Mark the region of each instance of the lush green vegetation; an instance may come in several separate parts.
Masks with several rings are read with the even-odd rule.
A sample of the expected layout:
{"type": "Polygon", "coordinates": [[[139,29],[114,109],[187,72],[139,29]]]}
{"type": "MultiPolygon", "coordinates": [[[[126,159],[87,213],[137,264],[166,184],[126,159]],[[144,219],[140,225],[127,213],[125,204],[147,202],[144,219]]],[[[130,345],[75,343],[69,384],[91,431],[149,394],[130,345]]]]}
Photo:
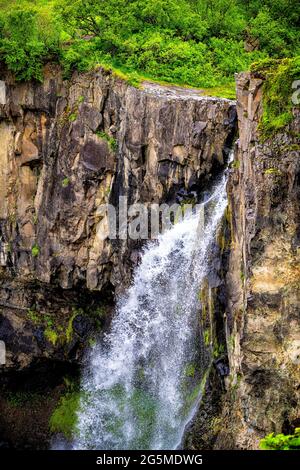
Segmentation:
{"type": "Polygon", "coordinates": [[[273,432],[260,441],[260,446],[261,450],[300,450],[300,428],[296,428],[293,435],[288,435],[280,434],[276,435],[275,436],[273,432]]]}
{"type": "Polygon", "coordinates": [[[300,56],[292,58],[287,58],[282,60],[270,59],[265,60],[251,66],[251,70],[260,76],[265,79],[263,97],[263,106],[264,112],[259,127],[261,135],[264,140],[270,137],[275,133],[279,131],[287,125],[293,118],[292,109],[294,104],[291,99],[293,91],[292,86],[293,82],[300,78],[300,56]]]}
{"type": "Polygon", "coordinates": [[[80,393],[78,383],[71,381],[67,378],[65,378],[66,393],[60,397],[60,399],[50,418],[49,425],[50,431],[53,433],[62,433],[68,440],[72,437],[77,430],[77,423],[78,419],[77,415],[80,405],[80,401],[85,398],[83,392],[80,393]]]}
{"type": "Polygon", "coordinates": [[[98,65],[113,67],[122,76],[128,77],[135,85],[141,77],[156,79],[199,87],[225,87],[228,95],[233,96],[230,87],[235,72],[248,69],[252,62],[269,57],[279,58],[299,55],[299,45],[300,3],[289,0],[101,0],[0,0],[0,57],[21,81],[32,78],[39,80],[42,78],[42,65],[49,60],[61,61],[67,76],[73,69],[85,71],[98,65]]]}

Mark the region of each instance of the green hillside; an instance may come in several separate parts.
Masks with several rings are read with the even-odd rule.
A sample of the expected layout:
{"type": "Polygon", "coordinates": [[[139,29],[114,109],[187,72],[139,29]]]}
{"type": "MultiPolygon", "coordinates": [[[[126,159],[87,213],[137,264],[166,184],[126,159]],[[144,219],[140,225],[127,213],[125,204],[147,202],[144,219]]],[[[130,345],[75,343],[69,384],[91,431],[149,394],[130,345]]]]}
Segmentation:
{"type": "Polygon", "coordinates": [[[1,0],[0,5],[0,58],[19,80],[42,79],[42,64],[49,60],[60,61],[67,76],[74,69],[86,71],[100,64],[120,70],[126,74],[133,83],[144,77],[198,87],[230,87],[235,73],[249,68],[250,64],[261,59],[299,56],[300,3],[293,0],[87,0],[30,0],[1,0]]]}

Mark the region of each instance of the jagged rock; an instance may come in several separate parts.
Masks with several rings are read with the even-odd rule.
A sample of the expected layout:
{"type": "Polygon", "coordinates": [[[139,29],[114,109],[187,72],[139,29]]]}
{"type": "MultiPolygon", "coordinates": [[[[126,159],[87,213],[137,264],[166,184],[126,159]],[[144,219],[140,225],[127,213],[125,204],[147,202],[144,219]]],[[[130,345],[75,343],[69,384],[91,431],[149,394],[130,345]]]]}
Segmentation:
{"type": "Polygon", "coordinates": [[[299,250],[294,246],[299,233],[300,213],[299,201],[300,193],[300,156],[297,135],[300,129],[300,110],[294,110],[294,120],[286,130],[261,144],[257,127],[262,111],[262,81],[244,72],[237,77],[237,91],[239,138],[235,159],[238,163],[235,170],[230,174],[228,191],[232,225],[232,245],[227,276],[228,305],[226,314],[227,336],[230,370],[222,416],[223,428],[215,444],[216,448],[258,448],[260,438],[271,432],[279,433],[297,426],[300,410],[300,396],[299,385],[300,375],[299,360],[300,328],[299,309],[300,303],[299,280],[299,250]]]}
{"type": "MultiPolygon", "coordinates": [[[[91,293],[92,299],[99,292],[104,301],[108,292],[120,291],[129,284],[140,244],[130,240],[103,240],[96,234],[108,221],[98,214],[98,207],[109,202],[118,206],[118,196],[127,196],[128,203],[175,202],[177,192],[184,187],[188,195],[193,191],[200,195],[214,179],[216,172],[223,168],[235,130],[235,102],[225,99],[202,97],[194,90],[172,89],[146,84],[143,89],[136,89],[102,69],[84,74],[75,73],[70,80],[64,81],[58,66],[46,66],[44,83],[16,83],[10,74],[2,72],[0,86],[0,262],[1,266],[0,297],[2,304],[2,317],[11,321],[20,340],[28,348],[19,354],[10,352],[11,342],[8,338],[8,367],[25,367],[36,357],[67,357],[74,345],[70,344],[61,349],[52,344],[46,346],[39,327],[34,326],[28,317],[28,309],[35,305],[38,292],[43,296],[47,286],[69,291],[73,305],[64,300],[61,306],[65,316],[60,317],[58,303],[45,307],[66,329],[78,292],[91,293]],[[29,292],[33,282],[39,285],[33,299],[29,292]],[[28,344],[27,335],[33,337],[32,344],[28,344]]],[[[77,319],[74,324],[79,343],[83,341],[77,319]]]]}

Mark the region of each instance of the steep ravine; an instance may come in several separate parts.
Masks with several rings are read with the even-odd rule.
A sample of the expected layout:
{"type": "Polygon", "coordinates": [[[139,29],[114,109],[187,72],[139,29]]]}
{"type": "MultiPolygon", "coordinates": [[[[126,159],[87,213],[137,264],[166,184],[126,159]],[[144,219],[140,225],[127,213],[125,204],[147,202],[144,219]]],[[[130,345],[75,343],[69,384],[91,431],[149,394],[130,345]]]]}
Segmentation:
{"type": "Polygon", "coordinates": [[[128,196],[128,203],[174,202],[178,193],[195,191],[200,198],[209,189],[224,168],[238,128],[239,136],[234,161],[229,171],[228,198],[229,203],[210,258],[210,271],[199,293],[201,304],[199,315],[200,329],[207,331],[207,346],[213,359],[202,402],[192,423],[188,426],[183,444],[187,448],[257,448],[259,439],[269,432],[290,431],[299,419],[299,358],[300,338],[298,286],[299,242],[299,113],[286,132],[263,144],[259,140],[257,126],[262,110],[262,79],[242,73],[237,79],[237,103],[224,99],[203,97],[196,92],[145,84],[144,90],[135,89],[102,69],[86,74],[75,74],[65,82],[58,67],[47,66],[43,84],[32,83],[20,84],[4,71],[1,75],[0,92],[0,339],[6,342],[7,362],[0,367],[0,381],[5,391],[0,400],[0,440],[11,446],[25,428],[19,447],[48,447],[50,438],[47,421],[64,387],[64,378],[68,373],[76,377],[84,350],[108,327],[114,310],[114,296],[123,292],[130,282],[134,267],[138,264],[141,241],[124,240],[103,242],[97,235],[98,227],[106,223],[96,212],[100,204],[108,202],[116,204],[120,196],[128,196]],[[19,412],[14,393],[19,389],[20,377],[26,377],[27,387],[19,403],[23,403],[32,388],[45,395],[50,408],[45,412],[45,403],[27,403],[27,412],[19,412]],[[35,421],[41,426],[38,432],[29,432],[35,421]],[[49,372],[49,383],[45,384],[42,377],[49,372]]]}

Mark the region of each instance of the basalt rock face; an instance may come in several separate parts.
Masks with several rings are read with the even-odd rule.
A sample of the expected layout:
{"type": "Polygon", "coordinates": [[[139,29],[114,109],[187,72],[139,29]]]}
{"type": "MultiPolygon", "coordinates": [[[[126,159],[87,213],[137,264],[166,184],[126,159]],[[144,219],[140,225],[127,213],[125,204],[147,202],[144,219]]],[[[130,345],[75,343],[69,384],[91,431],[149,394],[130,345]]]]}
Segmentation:
{"type": "Polygon", "coordinates": [[[299,109],[294,111],[294,120],[287,129],[261,144],[257,126],[262,112],[262,80],[250,74],[240,74],[237,79],[237,103],[239,140],[228,188],[231,219],[231,249],[226,279],[228,304],[226,314],[226,329],[230,371],[230,376],[226,379],[227,393],[223,403],[222,429],[215,444],[216,448],[258,448],[260,438],[271,432],[291,432],[300,423],[300,318],[299,314],[300,300],[299,280],[300,244],[299,232],[300,228],[300,149],[299,144],[300,116],[299,109]]]}
{"type": "Polygon", "coordinates": [[[0,87],[0,255],[0,339],[5,341],[7,349],[7,363],[2,369],[27,367],[34,359],[45,357],[77,361],[87,336],[99,320],[92,315],[103,302],[105,313],[100,309],[101,323],[107,312],[107,299],[129,283],[141,241],[104,239],[101,235],[107,229],[107,216],[98,210],[100,206],[109,202],[118,206],[119,196],[126,196],[128,204],[174,202],[179,190],[195,191],[200,195],[209,185],[224,165],[235,130],[235,103],[229,100],[201,97],[195,92],[162,88],[148,84],[140,91],[101,69],[87,74],[74,74],[70,80],[64,81],[58,67],[47,66],[44,83],[16,83],[9,74],[2,72],[0,87]]]}
{"type": "Polygon", "coordinates": [[[258,449],[260,440],[270,433],[291,433],[300,423],[300,292],[299,287],[300,237],[300,148],[299,144],[300,116],[299,109],[293,109],[294,118],[290,125],[271,139],[262,142],[258,126],[263,111],[262,104],[263,79],[252,74],[244,73],[237,76],[237,106],[239,138],[236,145],[234,160],[229,169],[228,194],[228,208],[224,217],[223,236],[217,236],[222,251],[218,253],[219,265],[217,271],[219,282],[213,285],[209,278],[201,297],[202,313],[210,307],[210,320],[214,334],[212,341],[213,350],[212,363],[198,412],[186,431],[184,447],[190,449],[258,449]],[[221,365],[230,366],[225,372],[217,367],[219,360],[221,365]],[[207,298],[213,299],[208,304],[207,298]]]}

